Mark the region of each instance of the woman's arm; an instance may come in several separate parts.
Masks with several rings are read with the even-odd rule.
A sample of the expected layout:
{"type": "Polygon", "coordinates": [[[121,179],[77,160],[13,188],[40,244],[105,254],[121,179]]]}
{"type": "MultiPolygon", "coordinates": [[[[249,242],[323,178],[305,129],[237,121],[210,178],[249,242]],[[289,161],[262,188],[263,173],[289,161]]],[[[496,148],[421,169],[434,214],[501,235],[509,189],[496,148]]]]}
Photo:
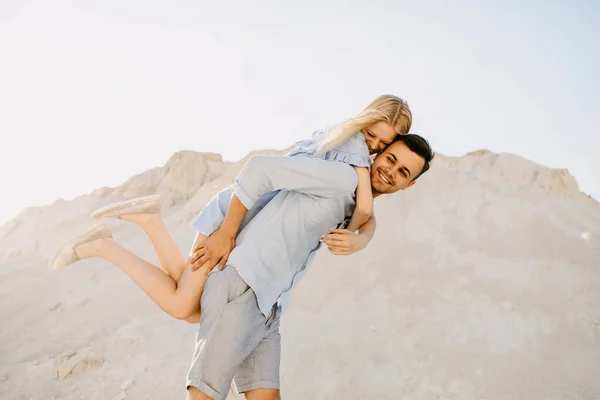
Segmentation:
{"type": "Polygon", "coordinates": [[[354,167],[358,177],[358,183],[356,191],[356,206],[347,228],[350,231],[355,232],[363,225],[366,223],[373,214],[373,198],[371,188],[371,182],[369,169],[364,167],[354,167]]]}
{"type": "Polygon", "coordinates": [[[368,221],[359,228],[358,234],[352,231],[345,229],[334,229],[328,234],[323,236],[322,242],[326,245],[331,253],[337,255],[348,255],[363,250],[371,240],[376,230],[376,220],[374,215],[368,221]]]}

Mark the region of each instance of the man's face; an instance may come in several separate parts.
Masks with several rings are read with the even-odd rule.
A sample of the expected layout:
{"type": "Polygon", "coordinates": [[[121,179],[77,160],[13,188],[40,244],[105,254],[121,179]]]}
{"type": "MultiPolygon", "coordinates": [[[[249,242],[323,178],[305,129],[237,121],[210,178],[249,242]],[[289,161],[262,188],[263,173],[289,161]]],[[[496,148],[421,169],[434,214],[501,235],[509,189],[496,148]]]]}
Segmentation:
{"type": "Polygon", "coordinates": [[[387,147],[383,152],[376,156],[371,168],[371,182],[374,194],[388,194],[403,190],[411,186],[415,183],[413,180],[422,170],[425,164],[424,159],[412,151],[401,141],[396,141],[387,147]]]}

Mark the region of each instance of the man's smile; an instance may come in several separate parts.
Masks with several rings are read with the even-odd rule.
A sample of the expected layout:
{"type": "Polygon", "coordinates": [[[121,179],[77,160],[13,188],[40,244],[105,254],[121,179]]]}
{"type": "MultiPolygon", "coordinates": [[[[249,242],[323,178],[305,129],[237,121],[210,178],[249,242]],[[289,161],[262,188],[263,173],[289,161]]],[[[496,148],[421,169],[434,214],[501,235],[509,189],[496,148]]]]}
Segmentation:
{"type": "Polygon", "coordinates": [[[378,174],[379,176],[381,181],[387,184],[392,185],[392,183],[390,179],[383,173],[381,169],[378,170],[378,174]]]}

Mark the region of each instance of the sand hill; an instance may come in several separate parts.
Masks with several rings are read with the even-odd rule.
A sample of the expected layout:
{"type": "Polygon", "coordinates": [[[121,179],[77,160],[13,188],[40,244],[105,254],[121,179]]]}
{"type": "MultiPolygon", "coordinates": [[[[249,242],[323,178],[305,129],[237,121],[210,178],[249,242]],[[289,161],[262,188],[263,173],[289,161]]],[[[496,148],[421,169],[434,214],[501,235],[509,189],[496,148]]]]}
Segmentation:
{"type": "MultiPolygon", "coordinates": [[[[483,150],[459,157],[438,156],[431,171],[409,190],[377,200],[378,231],[367,250],[349,257],[336,257],[322,250],[307,276],[294,292],[292,307],[282,320],[283,356],[281,369],[283,397],[293,399],[600,399],[600,217],[600,205],[581,191],[568,171],[549,169],[517,156],[483,150]]],[[[231,183],[244,161],[228,164],[215,154],[179,152],[164,166],[136,176],[117,188],[103,188],[75,199],[25,211],[0,229],[0,399],[184,399],[184,380],[193,349],[194,326],[167,317],[118,270],[104,261],[88,260],[53,274],[46,269],[47,257],[59,243],[93,223],[88,213],[109,202],[160,192],[166,199],[164,217],[182,251],[187,251],[194,235],[187,222],[219,189],[231,183]]],[[[124,222],[113,222],[118,242],[156,263],[150,244],[138,228],[124,222]]]]}

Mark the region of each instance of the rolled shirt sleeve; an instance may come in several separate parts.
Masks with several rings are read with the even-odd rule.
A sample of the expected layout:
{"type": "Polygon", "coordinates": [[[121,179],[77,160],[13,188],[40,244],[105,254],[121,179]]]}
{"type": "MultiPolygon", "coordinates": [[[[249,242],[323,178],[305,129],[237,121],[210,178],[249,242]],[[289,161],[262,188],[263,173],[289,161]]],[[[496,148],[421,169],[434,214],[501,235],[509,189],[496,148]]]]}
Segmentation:
{"type": "MultiPolygon", "coordinates": [[[[203,209],[199,213],[192,223],[192,227],[202,235],[209,236],[215,231],[220,228],[224,220],[228,207],[230,203],[233,191],[233,186],[230,186],[217,193],[203,209]]],[[[278,191],[274,191],[263,194],[255,203],[253,207],[249,209],[245,217],[240,226],[240,230],[244,228],[247,223],[259,212],[277,195],[278,191]]]]}

